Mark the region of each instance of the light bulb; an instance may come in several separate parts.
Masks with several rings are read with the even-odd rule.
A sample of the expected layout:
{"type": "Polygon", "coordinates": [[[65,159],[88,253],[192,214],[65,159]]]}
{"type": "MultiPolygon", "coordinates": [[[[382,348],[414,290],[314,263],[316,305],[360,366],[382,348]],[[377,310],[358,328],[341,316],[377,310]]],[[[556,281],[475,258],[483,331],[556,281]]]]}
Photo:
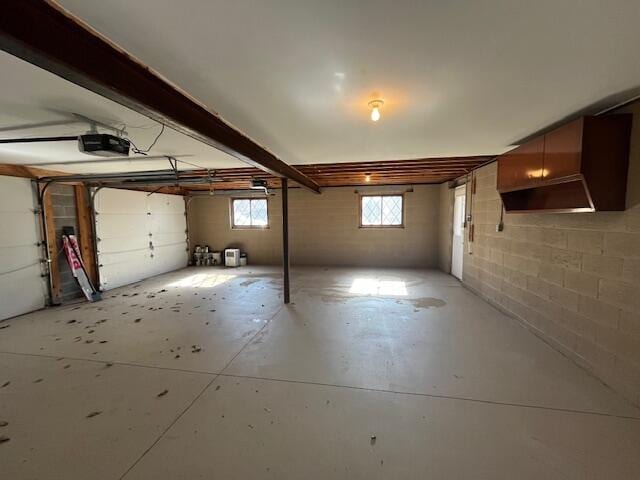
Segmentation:
{"type": "MultiPolygon", "coordinates": [[[[365,176],[365,180],[366,182],[370,182],[371,178],[370,174],[367,173],[365,176]]],[[[378,120],[373,120],[376,121],[378,120]]]]}
{"type": "Polygon", "coordinates": [[[376,122],[379,120],[381,115],[380,114],[379,108],[376,106],[372,108],[371,115],[371,120],[375,122],[376,122]]]}
{"type": "Polygon", "coordinates": [[[372,108],[370,117],[372,121],[376,122],[380,120],[381,116],[380,109],[384,102],[382,100],[378,99],[379,100],[373,100],[368,103],[368,105],[372,108]]]}

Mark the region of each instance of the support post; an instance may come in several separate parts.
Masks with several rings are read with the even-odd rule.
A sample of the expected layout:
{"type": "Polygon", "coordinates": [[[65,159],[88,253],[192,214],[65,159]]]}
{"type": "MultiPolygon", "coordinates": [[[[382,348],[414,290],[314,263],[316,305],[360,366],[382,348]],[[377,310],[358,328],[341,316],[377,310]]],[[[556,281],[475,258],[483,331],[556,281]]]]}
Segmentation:
{"type": "Polygon", "coordinates": [[[281,178],[282,196],[282,207],[283,237],[282,241],[283,247],[283,275],[284,297],[284,304],[290,304],[290,290],[289,269],[290,265],[289,256],[288,218],[288,183],[287,178],[281,178]]]}

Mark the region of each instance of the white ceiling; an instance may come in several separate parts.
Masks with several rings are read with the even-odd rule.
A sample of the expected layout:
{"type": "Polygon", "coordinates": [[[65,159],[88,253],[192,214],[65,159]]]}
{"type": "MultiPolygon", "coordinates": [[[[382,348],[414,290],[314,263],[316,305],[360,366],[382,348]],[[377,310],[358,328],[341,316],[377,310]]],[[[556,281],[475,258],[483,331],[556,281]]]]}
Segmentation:
{"type": "MultiPolygon", "coordinates": [[[[130,139],[141,149],[147,149],[161,131],[161,126],[148,118],[6,53],[0,51],[0,139],[79,135],[89,131],[89,123],[78,121],[78,114],[117,128],[125,128],[130,139]]],[[[170,168],[168,160],[162,158],[146,159],[141,155],[132,155],[133,159],[104,163],[104,158],[80,153],[76,141],[59,142],[0,144],[0,163],[7,163],[40,166],[47,169],[75,173],[96,173],[166,169],[170,168]],[[77,161],[93,162],[81,164],[57,164],[54,162],[73,162],[77,161]]],[[[182,170],[196,168],[181,161],[207,168],[218,168],[248,166],[226,154],[173,130],[165,129],[148,156],[163,155],[176,155],[182,170]]],[[[98,131],[115,134],[109,130],[98,126],[98,131]]]]}
{"type": "MultiPolygon", "coordinates": [[[[145,0],[61,0],[62,5],[218,113],[289,164],[384,160],[439,156],[498,154],[520,139],[582,110],[593,112],[639,92],[640,70],[637,47],[640,43],[640,3],[636,0],[480,0],[471,1],[412,0],[193,0],[171,1],[145,0]],[[375,92],[385,100],[380,123],[369,121],[367,103],[375,92]]],[[[18,84],[20,95],[1,94],[2,125],[8,112],[15,113],[14,123],[25,122],[24,106],[69,111],[125,122],[133,139],[148,145],[159,128],[133,129],[154,123],[78,88],[43,79],[32,86],[22,86],[24,68],[18,68],[7,78],[6,56],[0,57],[2,92],[7,81],[18,84]],[[5,101],[13,107],[5,111],[5,101]]],[[[153,153],[195,153],[194,163],[211,162],[211,166],[238,165],[234,159],[176,133],[162,137],[153,153]]],[[[34,112],[31,121],[45,121],[34,112]]],[[[59,154],[76,157],[80,154],[70,151],[59,154]]],[[[0,161],[7,158],[0,148],[0,161]]],[[[45,147],[42,156],[51,156],[45,147]]]]}

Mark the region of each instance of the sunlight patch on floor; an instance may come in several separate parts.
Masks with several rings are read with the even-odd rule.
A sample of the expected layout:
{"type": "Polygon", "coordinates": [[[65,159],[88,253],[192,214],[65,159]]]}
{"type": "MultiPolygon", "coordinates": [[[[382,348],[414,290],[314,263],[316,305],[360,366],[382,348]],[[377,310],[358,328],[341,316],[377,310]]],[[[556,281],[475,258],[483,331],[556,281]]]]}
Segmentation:
{"type": "Polygon", "coordinates": [[[404,296],[408,295],[405,282],[403,281],[398,281],[382,280],[371,278],[355,278],[349,291],[350,294],[369,295],[392,296],[404,296]]]}
{"type": "Polygon", "coordinates": [[[200,274],[194,274],[171,283],[166,286],[171,287],[182,287],[205,288],[212,288],[224,283],[237,277],[234,275],[217,273],[213,274],[202,273],[200,274]]]}

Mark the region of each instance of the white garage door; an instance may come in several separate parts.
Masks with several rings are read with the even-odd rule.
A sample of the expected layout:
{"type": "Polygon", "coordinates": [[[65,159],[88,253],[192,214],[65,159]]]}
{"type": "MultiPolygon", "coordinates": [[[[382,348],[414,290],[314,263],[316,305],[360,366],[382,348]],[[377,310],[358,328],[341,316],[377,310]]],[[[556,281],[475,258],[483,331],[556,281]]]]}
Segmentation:
{"type": "Polygon", "coordinates": [[[38,217],[34,213],[35,204],[34,191],[30,180],[21,178],[0,176],[0,319],[8,318],[44,307],[46,302],[46,283],[42,276],[41,249],[37,245],[39,241],[38,217]]]}
{"type": "Polygon", "coordinates": [[[98,192],[95,200],[100,286],[102,290],[107,290],[152,276],[185,267],[188,260],[186,229],[185,204],[182,196],[159,194],[114,189],[103,189],[98,192]]]}

